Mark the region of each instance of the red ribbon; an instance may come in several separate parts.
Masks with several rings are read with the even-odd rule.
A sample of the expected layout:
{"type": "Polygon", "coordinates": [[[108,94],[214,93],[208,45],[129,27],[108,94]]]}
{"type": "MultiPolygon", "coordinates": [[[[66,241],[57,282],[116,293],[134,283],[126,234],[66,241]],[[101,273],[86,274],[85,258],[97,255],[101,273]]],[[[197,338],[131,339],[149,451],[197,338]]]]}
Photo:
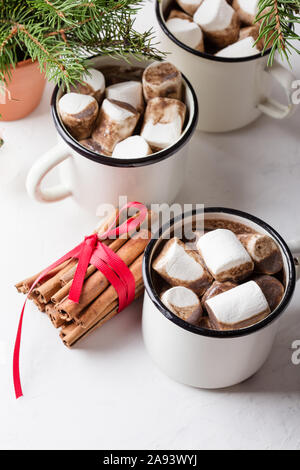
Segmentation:
{"type": "MultiPolygon", "coordinates": [[[[69,295],[69,299],[78,304],[87,268],[91,264],[102,272],[117,292],[119,300],[118,312],[120,312],[134,300],[135,296],[135,280],[129,268],[118,255],[100,241],[98,234],[93,235],[85,237],[84,241],[66,254],[47,268],[40,274],[31,287],[25,300],[21,313],[15,343],[13,359],[13,374],[14,386],[16,398],[23,396],[20,377],[20,370],[19,363],[22,326],[25,308],[28,297],[37,284],[52,270],[64,262],[73,258],[78,258],[78,263],[70,291],[69,295]]],[[[121,209],[118,215],[106,232],[100,235],[100,239],[115,238],[134,230],[144,221],[147,214],[147,208],[142,204],[138,202],[130,202],[121,209]],[[137,217],[132,217],[117,227],[116,223],[122,213],[132,207],[140,211],[137,217]]]]}

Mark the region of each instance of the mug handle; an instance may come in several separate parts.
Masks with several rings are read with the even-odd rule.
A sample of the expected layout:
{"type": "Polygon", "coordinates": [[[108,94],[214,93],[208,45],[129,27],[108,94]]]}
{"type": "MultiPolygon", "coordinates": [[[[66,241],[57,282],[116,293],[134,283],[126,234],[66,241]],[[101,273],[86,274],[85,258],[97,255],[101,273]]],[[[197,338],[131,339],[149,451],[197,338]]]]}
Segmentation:
{"type": "Polygon", "coordinates": [[[26,184],[27,191],[30,197],[40,202],[53,202],[62,200],[72,195],[72,191],[63,184],[59,184],[50,188],[41,189],[41,184],[46,174],[63,161],[70,157],[69,148],[62,144],[58,144],[47,152],[39,159],[37,161],[30,170],[27,177],[26,184]]]}
{"type": "Polygon", "coordinates": [[[267,98],[260,103],[258,107],[263,113],[271,117],[278,119],[282,119],[286,118],[290,116],[295,112],[296,108],[296,104],[293,103],[292,98],[293,89],[292,85],[296,78],[292,72],[284,67],[279,62],[275,60],[273,66],[266,69],[265,68],[265,72],[270,74],[283,88],[287,97],[288,104],[286,106],[278,101],[271,98],[267,98]]]}
{"type": "Polygon", "coordinates": [[[294,239],[296,240],[292,240],[287,243],[290,250],[294,257],[295,261],[296,275],[298,281],[300,278],[300,239],[294,239]]]}

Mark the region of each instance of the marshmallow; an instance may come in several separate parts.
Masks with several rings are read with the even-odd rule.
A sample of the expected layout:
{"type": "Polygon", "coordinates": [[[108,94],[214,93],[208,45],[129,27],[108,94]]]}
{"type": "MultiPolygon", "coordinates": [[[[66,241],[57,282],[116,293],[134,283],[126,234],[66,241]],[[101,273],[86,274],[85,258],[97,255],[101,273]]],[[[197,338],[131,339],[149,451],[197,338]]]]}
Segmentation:
{"type": "Polygon", "coordinates": [[[106,97],[109,99],[115,100],[127,103],[134,107],[138,112],[142,112],[144,108],[143,93],[142,86],[141,82],[135,81],[127,81],[123,82],[117,83],[106,88],[106,97]]]}
{"type": "Polygon", "coordinates": [[[174,17],[167,20],[166,25],[170,32],[180,41],[184,44],[192,48],[203,52],[204,50],[203,34],[199,26],[194,22],[188,19],[184,19],[176,17],[174,17]]]}
{"type": "Polygon", "coordinates": [[[143,84],[144,98],[148,101],[153,98],[158,97],[163,97],[172,98],[180,100],[182,93],[182,77],[180,71],[172,64],[168,62],[154,62],[147,67],[144,71],[142,80],[143,84]]]}
{"type": "Polygon", "coordinates": [[[97,117],[99,108],[96,99],[92,96],[70,92],[61,97],[58,103],[58,107],[60,114],[62,120],[73,137],[78,140],[85,139],[91,135],[93,125],[97,117]]]}
{"type": "Polygon", "coordinates": [[[178,18],[188,20],[188,21],[193,22],[193,19],[187,14],[179,10],[173,9],[174,10],[171,10],[169,15],[168,17],[168,21],[169,19],[178,18]]]}
{"type": "Polygon", "coordinates": [[[254,270],[266,274],[274,274],[280,271],[283,267],[283,262],[281,253],[277,245],[273,239],[269,236],[256,233],[258,234],[243,234],[237,235],[240,241],[248,252],[254,262],[255,267],[254,270]]]}
{"type": "Polygon", "coordinates": [[[208,316],[202,316],[199,321],[198,324],[199,327],[207,329],[214,329],[210,321],[208,316]]]}
{"type": "Polygon", "coordinates": [[[206,36],[215,46],[224,48],[226,46],[233,43],[238,40],[239,32],[239,21],[237,13],[234,10],[225,0],[204,0],[195,13],[193,19],[201,28],[204,32],[206,36]]]}
{"type": "Polygon", "coordinates": [[[197,247],[209,271],[216,280],[221,282],[226,280],[237,281],[244,279],[252,273],[254,267],[254,263],[246,250],[235,234],[229,230],[225,229],[218,229],[207,233],[198,239],[197,243],[197,247]]]}
{"type": "Polygon", "coordinates": [[[172,312],[179,317],[189,323],[193,324],[197,324],[201,317],[202,313],[202,309],[200,301],[196,294],[192,290],[182,286],[178,286],[169,289],[162,294],[161,299],[162,303],[172,312]]]}
{"type": "Polygon", "coordinates": [[[213,283],[208,289],[203,296],[201,300],[202,301],[202,305],[204,306],[206,301],[213,297],[233,288],[237,286],[237,284],[229,281],[225,282],[221,282],[215,281],[213,283]]]}
{"type": "MultiPolygon", "coordinates": [[[[246,27],[240,29],[239,40],[242,40],[248,37],[252,37],[254,39],[255,43],[259,36],[259,27],[258,25],[255,25],[246,27]]],[[[260,39],[256,44],[257,49],[259,49],[259,51],[263,50],[264,46],[264,40],[262,39],[260,39]]]]}
{"type": "Polygon", "coordinates": [[[256,275],[251,279],[258,284],[265,296],[269,305],[271,311],[272,313],[280,303],[284,294],[284,287],[282,283],[276,278],[272,276],[266,275],[256,275]]]}
{"type": "Polygon", "coordinates": [[[198,294],[202,295],[212,282],[212,278],[204,266],[200,256],[197,252],[187,249],[182,241],[175,237],[166,243],[162,251],[153,263],[153,269],[157,272],[172,286],[183,286],[191,289],[198,294]]]}
{"type": "Polygon", "coordinates": [[[230,45],[216,53],[215,55],[221,57],[236,58],[252,56],[260,53],[260,50],[256,46],[253,37],[249,36],[235,43],[230,45]]]}
{"type": "Polygon", "coordinates": [[[92,134],[92,138],[103,148],[105,152],[112,153],[116,145],[116,144],[130,136],[133,132],[139,119],[140,114],[136,110],[136,109],[129,104],[113,100],[104,99],[99,114],[95,128],[92,134]]]}
{"type": "Polygon", "coordinates": [[[149,155],[153,152],[150,147],[143,137],[137,135],[131,136],[118,143],[115,147],[113,152],[112,157],[117,158],[141,158],[149,155]]]}
{"type": "Polygon", "coordinates": [[[248,25],[252,25],[255,21],[256,16],[258,12],[258,6],[259,0],[234,0],[232,5],[233,7],[236,11],[239,17],[242,22],[248,25]]]}
{"type": "Polygon", "coordinates": [[[261,289],[256,282],[252,281],[247,282],[227,291],[213,297],[206,301],[205,305],[210,319],[210,321],[215,328],[221,330],[228,330],[244,328],[260,321],[266,317],[271,312],[267,301],[261,289]]]}
{"type": "Polygon", "coordinates": [[[101,102],[103,98],[105,89],[105,80],[104,75],[100,71],[93,68],[89,68],[87,73],[82,76],[82,83],[78,83],[70,86],[70,91],[76,93],[84,94],[93,96],[98,102],[101,102]]]}
{"type": "Polygon", "coordinates": [[[175,143],[180,138],[185,118],[186,108],[185,104],[178,100],[167,98],[161,98],[154,98],[148,102],[146,109],[142,128],[141,135],[148,143],[154,151],[164,149],[175,143]]]}
{"type": "Polygon", "coordinates": [[[201,4],[204,1],[202,0],[176,0],[179,6],[187,13],[192,16],[201,4]]]}
{"type": "Polygon", "coordinates": [[[86,148],[96,153],[107,156],[111,156],[111,154],[106,152],[105,151],[97,142],[90,138],[91,139],[84,139],[79,141],[80,144],[86,148]]]}

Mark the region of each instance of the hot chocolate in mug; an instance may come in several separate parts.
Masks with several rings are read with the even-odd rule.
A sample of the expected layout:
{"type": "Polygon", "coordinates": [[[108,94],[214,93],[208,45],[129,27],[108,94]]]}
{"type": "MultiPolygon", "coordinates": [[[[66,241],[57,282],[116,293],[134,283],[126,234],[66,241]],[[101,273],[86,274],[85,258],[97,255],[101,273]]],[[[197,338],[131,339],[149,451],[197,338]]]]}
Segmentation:
{"type": "Polygon", "coordinates": [[[282,119],[291,115],[297,106],[292,102],[292,95],[294,91],[292,84],[296,79],[293,73],[275,60],[272,67],[267,65],[270,49],[262,56],[261,53],[247,57],[237,58],[220,57],[193,49],[179,41],[167,28],[166,23],[171,8],[178,8],[173,0],[156,0],[156,15],[157,23],[156,27],[160,43],[161,50],[169,52],[168,59],[184,73],[191,82],[195,90],[199,104],[199,112],[198,129],[207,132],[225,132],[244,127],[258,118],[262,113],[274,118],[282,119]],[[280,84],[287,98],[287,104],[283,104],[270,97],[272,90],[272,84],[274,80],[280,84]]]}
{"type": "MultiPolygon", "coordinates": [[[[139,200],[145,204],[158,203],[172,203],[183,184],[188,155],[188,143],[196,128],[198,113],[198,107],[196,95],[188,80],[183,75],[183,95],[187,110],[187,117],[184,129],[178,141],[169,147],[143,158],[123,159],[100,155],[80,145],[70,134],[62,123],[57,108],[58,101],[64,92],[56,86],[53,94],[51,103],[53,119],[57,130],[59,143],[39,159],[33,166],[28,175],[26,184],[29,195],[40,202],[55,202],[71,196],[82,206],[95,215],[100,204],[111,204],[117,207],[120,195],[126,197],[130,200],[139,200]],[[48,188],[42,188],[42,181],[49,171],[59,164],[61,184],[48,188]]],[[[125,60],[99,56],[92,59],[90,65],[95,68],[120,65],[129,67],[125,60]]],[[[130,64],[134,67],[146,67],[150,62],[131,59],[130,64]]]]}
{"type": "Polygon", "coordinates": [[[237,210],[224,208],[204,208],[204,224],[210,221],[219,221],[220,226],[226,227],[226,223],[242,224],[255,232],[267,235],[275,241],[281,252],[283,261],[283,274],[284,294],[278,306],[264,319],[250,326],[234,330],[221,330],[207,329],[187,322],[170,311],[162,302],[156,287],[155,274],[152,268],[152,263],[156,258],[169,234],[180,232],[183,222],[186,228],[203,221],[203,209],[197,210],[187,214],[178,216],[175,220],[170,221],[155,234],[146,248],[143,265],[143,275],[146,292],[144,299],[142,325],[145,346],[154,361],[162,371],[177,381],[194,387],[213,389],[232,386],[245,380],[257,372],[262,366],[270,354],[278,328],[281,317],[283,322],[287,313],[287,307],[293,295],[297,278],[299,278],[300,272],[296,257],[300,255],[300,239],[286,243],[282,237],[268,224],[254,216],[237,210]]]}

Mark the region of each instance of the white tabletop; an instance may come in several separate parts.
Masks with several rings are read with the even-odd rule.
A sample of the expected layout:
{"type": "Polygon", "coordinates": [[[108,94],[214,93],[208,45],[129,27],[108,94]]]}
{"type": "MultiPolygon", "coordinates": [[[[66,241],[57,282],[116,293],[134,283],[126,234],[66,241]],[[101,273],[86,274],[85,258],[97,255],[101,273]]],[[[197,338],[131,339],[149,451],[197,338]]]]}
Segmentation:
{"type": "MultiPolygon", "coordinates": [[[[16,282],[46,266],[77,243],[79,238],[93,229],[96,220],[76,206],[71,199],[58,203],[44,205],[31,201],[25,191],[25,176],[32,163],[57,140],[50,113],[49,102],[53,86],[48,84],[40,106],[27,119],[11,123],[0,123],[6,145],[0,150],[1,264],[0,274],[1,296],[0,363],[0,448],[45,449],[57,448],[140,449],[251,449],[300,449],[300,367],[291,363],[292,342],[300,337],[299,307],[300,295],[299,287],[282,320],[279,333],[270,357],[259,373],[245,383],[226,390],[208,391],[190,388],[174,382],[161,373],[152,363],[144,348],[140,328],[142,301],[140,300],[86,339],[75,350],[69,350],[62,344],[47,317],[29,304],[25,313],[21,358],[24,397],[15,401],[12,383],[12,352],[20,310],[24,299],[13,287],[16,282]]],[[[254,214],[266,220],[287,239],[300,236],[299,194],[300,190],[299,112],[287,121],[277,121],[264,117],[240,131],[219,135],[196,133],[191,143],[191,160],[188,175],[188,182],[178,198],[181,203],[203,203],[237,208],[254,214]]],[[[151,23],[153,4],[148,4],[137,22],[140,29],[151,23]]],[[[296,76],[300,77],[300,64],[294,55],[292,62],[296,76]]]]}

